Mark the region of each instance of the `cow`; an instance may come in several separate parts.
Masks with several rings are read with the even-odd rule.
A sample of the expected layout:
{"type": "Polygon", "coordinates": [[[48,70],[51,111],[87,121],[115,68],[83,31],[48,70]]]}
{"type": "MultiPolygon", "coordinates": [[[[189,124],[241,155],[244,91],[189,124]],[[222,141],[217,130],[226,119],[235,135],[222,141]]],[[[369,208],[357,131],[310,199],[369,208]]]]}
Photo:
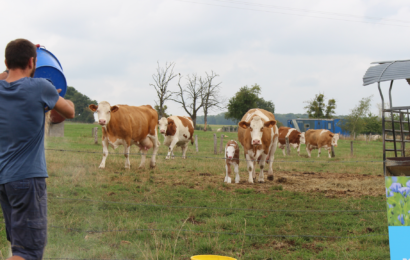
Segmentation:
{"type": "Polygon", "coordinates": [[[331,157],[331,146],[337,147],[337,142],[339,138],[339,134],[335,134],[328,130],[321,129],[317,130],[313,130],[311,129],[306,132],[305,136],[306,150],[310,159],[311,155],[311,151],[314,149],[318,149],[318,157],[320,157],[321,152],[321,148],[328,150],[328,155],[330,159],[331,157]]]}
{"type": "Polygon", "coordinates": [[[238,124],[238,139],[244,149],[244,152],[247,163],[247,167],[249,174],[248,182],[253,184],[256,177],[255,171],[256,161],[259,161],[260,171],[258,182],[264,182],[264,175],[263,171],[265,162],[269,154],[268,163],[269,161],[268,179],[273,181],[273,171],[272,166],[274,158],[274,154],[277,148],[278,138],[278,130],[275,118],[273,114],[263,109],[250,109],[242,118],[242,119],[238,124]]]}
{"type": "Polygon", "coordinates": [[[165,159],[170,159],[170,155],[174,160],[173,150],[175,146],[181,147],[183,153],[181,158],[186,159],[186,152],[188,148],[188,143],[190,140],[192,145],[194,142],[193,138],[194,128],[193,122],[190,117],[182,116],[171,116],[167,118],[163,117],[159,120],[159,125],[160,133],[164,135],[164,145],[169,147],[167,155],[165,159]]]}
{"type": "Polygon", "coordinates": [[[221,132],[223,130],[220,128],[216,130],[218,131],[216,132],[221,132]]]}
{"type": "Polygon", "coordinates": [[[231,166],[235,167],[234,168],[234,172],[236,173],[235,182],[235,183],[239,183],[240,179],[239,172],[239,158],[240,152],[239,145],[236,141],[232,140],[226,144],[225,151],[226,174],[224,181],[224,182],[229,183],[231,183],[231,179],[229,176],[231,172],[231,166]]]}
{"type": "Polygon", "coordinates": [[[156,155],[159,148],[159,143],[157,133],[158,113],[149,105],[137,106],[119,105],[111,106],[109,102],[103,101],[96,105],[89,105],[90,110],[97,113],[98,117],[98,121],[102,128],[103,158],[99,168],[104,169],[106,160],[108,155],[108,147],[109,145],[115,149],[120,145],[124,145],[125,166],[126,170],[130,168],[129,154],[131,145],[135,144],[135,145],[139,146],[142,156],[141,162],[139,168],[144,167],[146,156],[146,152],[153,147],[153,154],[151,158],[150,167],[154,169],[156,162],[156,155]]]}
{"type": "Polygon", "coordinates": [[[279,128],[279,138],[278,147],[283,150],[282,151],[284,156],[286,156],[285,147],[286,149],[286,137],[288,137],[289,143],[289,145],[294,147],[297,151],[299,156],[300,156],[300,148],[301,144],[305,144],[305,134],[303,131],[302,133],[293,128],[287,127],[282,127],[284,126],[280,127],[279,128]]]}

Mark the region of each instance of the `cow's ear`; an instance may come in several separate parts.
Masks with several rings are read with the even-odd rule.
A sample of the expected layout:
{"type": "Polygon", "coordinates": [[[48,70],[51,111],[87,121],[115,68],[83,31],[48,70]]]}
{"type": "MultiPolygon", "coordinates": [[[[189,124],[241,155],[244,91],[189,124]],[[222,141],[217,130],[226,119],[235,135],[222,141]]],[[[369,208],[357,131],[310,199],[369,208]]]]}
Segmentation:
{"type": "Polygon", "coordinates": [[[89,105],[89,109],[94,112],[98,109],[98,106],[94,104],[90,104],[92,105],[89,105]]]}
{"type": "Polygon", "coordinates": [[[335,136],[333,135],[335,134],[331,133],[328,135],[333,138],[335,136]]]}
{"type": "Polygon", "coordinates": [[[242,121],[238,123],[238,126],[244,129],[247,129],[250,125],[250,123],[245,121],[242,121]]]}
{"type": "Polygon", "coordinates": [[[112,113],[116,112],[120,109],[119,108],[118,106],[111,106],[110,110],[111,110],[112,113]]]}
{"type": "Polygon", "coordinates": [[[271,128],[276,125],[276,121],[274,120],[270,120],[272,121],[268,121],[264,123],[264,126],[270,128],[271,128]]]}

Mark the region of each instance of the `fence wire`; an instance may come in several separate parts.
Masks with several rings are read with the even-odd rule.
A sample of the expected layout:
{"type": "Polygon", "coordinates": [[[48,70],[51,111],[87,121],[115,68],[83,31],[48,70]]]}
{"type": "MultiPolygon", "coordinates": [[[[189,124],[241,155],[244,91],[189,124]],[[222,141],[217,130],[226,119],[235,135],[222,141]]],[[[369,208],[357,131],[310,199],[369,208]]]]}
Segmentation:
{"type": "Polygon", "coordinates": [[[241,208],[231,208],[217,207],[195,206],[174,206],[170,205],[152,204],[139,203],[127,202],[120,202],[110,201],[98,200],[86,199],[64,198],[48,198],[51,199],[60,200],[83,201],[97,203],[117,204],[130,205],[140,206],[147,207],[158,207],[171,208],[194,209],[208,209],[221,210],[244,211],[248,211],[271,212],[304,212],[304,213],[308,212],[331,213],[336,213],[347,212],[351,213],[360,212],[387,212],[384,210],[279,210],[263,209],[241,208]]]}
{"type": "MultiPolygon", "coordinates": [[[[278,163],[321,163],[325,164],[336,163],[382,163],[387,161],[379,160],[364,161],[356,160],[344,161],[314,160],[302,161],[304,160],[273,160],[273,162],[278,163]]],[[[60,149],[44,149],[47,151],[70,152],[79,153],[98,154],[103,155],[103,152],[89,151],[74,150],[60,149]]],[[[228,158],[224,157],[201,156],[187,156],[184,158],[192,158],[211,159],[215,160],[216,159],[225,160],[228,158]]],[[[139,152],[137,153],[108,153],[108,155],[144,155],[139,152]]],[[[243,159],[237,158],[239,159],[228,159],[230,160],[243,161],[260,162],[260,160],[251,160],[243,159]]],[[[160,155],[165,156],[168,154],[162,153],[157,153],[156,156],[160,155]]],[[[155,154],[145,154],[149,158],[155,154]]],[[[182,156],[172,156],[178,158],[182,158],[182,156]]],[[[410,161],[399,161],[402,162],[410,162],[410,161]]],[[[267,163],[271,160],[265,160],[267,163]]]]}

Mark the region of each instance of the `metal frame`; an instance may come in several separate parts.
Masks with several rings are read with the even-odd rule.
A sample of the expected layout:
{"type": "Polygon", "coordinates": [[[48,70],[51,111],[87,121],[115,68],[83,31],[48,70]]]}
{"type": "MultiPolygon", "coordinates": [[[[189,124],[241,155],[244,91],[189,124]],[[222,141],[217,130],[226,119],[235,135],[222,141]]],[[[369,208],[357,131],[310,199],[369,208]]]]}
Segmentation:
{"type": "Polygon", "coordinates": [[[390,108],[385,108],[384,97],[380,85],[380,80],[378,83],[378,87],[382,102],[382,123],[383,145],[383,163],[384,175],[386,175],[386,152],[394,152],[394,157],[398,158],[398,152],[402,153],[400,157],[405,157],[405,143],[410,143],[410,140],[405,140],[405,133],[410,134],[410,106],[398,107],[393,107],[392,96],[392,89],[394,80],[391,80],[389,90],[389,94],[390,108]],[[394,149],[386,149],[386,142],[393,142],[394,149]],[[407,124],[409,130],[405,130],[404,123],[405,115],[407,115],[407,124]],[[386,133],[391,132],[394,139],[386,139],[386,133]],[[391,122],[391,129],[386,129],[386,122],[391,122]],[[386,120],[385,113],[390,113],[390,120],[386,120]],[[399,121],[395,120],[395,114],[399,114],[399,121]],[[395,130],[395,123],[399,123],[399,129],[395,130]],[[397,132],[400,136],[400,140],[397,140],[397,132]],[[397,148],[397,143],[400,143],[400,149],[397,148]]]}

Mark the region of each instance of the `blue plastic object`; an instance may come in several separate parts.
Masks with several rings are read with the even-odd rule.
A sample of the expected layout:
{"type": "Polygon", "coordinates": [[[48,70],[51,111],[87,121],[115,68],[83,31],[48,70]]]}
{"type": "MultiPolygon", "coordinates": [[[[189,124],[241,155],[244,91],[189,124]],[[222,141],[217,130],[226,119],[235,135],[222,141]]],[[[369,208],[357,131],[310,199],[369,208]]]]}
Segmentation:
{"type": "Polygon", "coordinates": [[[61,89],[60,96],[64,97],[66,93],[67,89],[67,82],[63,72],[62,66],[56,57],[49,51],[42,47],[37,47],[37,57],[36,70],[33,78],[42,78],[49,79],[57,89],[61,89]]]}

